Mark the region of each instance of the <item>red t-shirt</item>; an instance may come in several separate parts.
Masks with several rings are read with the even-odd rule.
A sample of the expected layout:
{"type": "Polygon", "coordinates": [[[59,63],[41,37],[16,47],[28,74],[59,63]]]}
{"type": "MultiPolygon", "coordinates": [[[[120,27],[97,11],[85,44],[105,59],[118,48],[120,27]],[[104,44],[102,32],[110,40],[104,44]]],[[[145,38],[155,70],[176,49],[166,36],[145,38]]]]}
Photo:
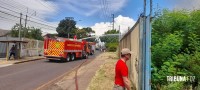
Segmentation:
{"type": "Polygon", "coordinates": [[[122,76],[123,77],[127,77],[126,76],[128,77],[128,68],[125,62],[120,59],[121,60],[118,60],[117,64],[116,62],[115,73],[115,84],[117,85],[121,85],[119,86],[125,87],[123,80],[122,76]]]}

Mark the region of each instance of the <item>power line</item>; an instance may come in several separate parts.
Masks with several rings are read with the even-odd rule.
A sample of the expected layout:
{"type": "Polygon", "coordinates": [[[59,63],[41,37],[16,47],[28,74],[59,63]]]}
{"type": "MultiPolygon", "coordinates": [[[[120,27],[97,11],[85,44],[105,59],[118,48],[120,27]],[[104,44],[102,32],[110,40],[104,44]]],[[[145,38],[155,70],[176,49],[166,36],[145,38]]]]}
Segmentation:
{"type": "MultiPolygon", "coordinates": [[[[2,13],[6,15],[7,16],[1,16],[1,18],[8,20],[11,22],[12,20],[15,21],[19,21],[17,20],[10,19],[12,18],[11,17],[15,18],[19,19],[20,17],[16,15],[16,14],[20,14],[21,13],[17,11],[19,10],[19,11],[25,11],[21,9],[18,8],[20,7],[21,8],[25,8],[27,12],[26,13],[26,14],[30,12],[30,10],[33,11],[35,10],[27,9],[29,8],[15,1],[14,2],[9,0],[7,0],[7,2],[2,1],[0,0],[0,2],[4,3],[0,6],[0,8],[1,8],[7,11],[1,11],[0,9],[0,13],[2,13]],[[14,9],[18,9],[18,10],[12,10],[14,9]],[[7,12],[10,11],[9,13],[7,12]],[[15,14],[13,13],[17,13],[15,14]],[[8,16],[12,16],[10,17],[8,16]],[[11,4],[8,4],[9,3],[11,4]],[[13,9],[10,9],[11,8],[13,9]]],[[[29,24],[27,25],[29,26],[36,26],[42,28],[48,29],[49,31],[49,29],[52,30],[56,30],[56,27],[46,24],[50,22],[47,22],[43,20],[39,19],[35,17],[30,16],[22,14],[22,16],[26,16],[26,18],[28,17],[32,19],[30,20],[25,19],[22,17],[23,20],[27,20],[25,22],[25,27],[27,23],[27,21],[30,21],[28,22],[33,24],[29,24]]],[[[43,6],[45,6],[44,3],[43,6]]]]}
{"type": "Polygon", "coordinates": [[[0,6],[0,7],[9,11],[16,12],[14,13],[20,14],[20,13],[7,8],[0,6]]]}
{"type": "MultiPolygon", "coordinates": [[[[14,12],[18,14],[21,14],[17,12],[4,7],[0,6],[0,7],[10,11],[14,12]]],[[[30,16],[25,15],[26,17],[30,17],[31,18],[42,22],[46,23],[48,23],[41,20],[34,18],[30,16]]],[[[7,13],[6,13],[2,11],[0,11],[2,13],[7,14],[12,16],[17,17],[17,16],[7,13]]],[[[51,25],[50,27],[52,27],[51,25]]],[[[23,16],[24,16],[24,15],[23,14],[23,16]]],[[[19,18],[19,17],[18,16],[18,18],[19,18]]],[[[30,20],[29,19],[29,21],[30,21],[30,20]]],[[[55,27],[54,26],[54,28],[55,28],[55,27]]]]}
{"type": "Polygon", "coordinates": [[[102,16],[105,20],[105,13],[104,4],[104,0],[100,0],[101,9],[103,14],[102,15],[102,16]]]}
{"type": "MultiPolygon", "coordinates": [[[[22,8],[26,9],[27,12],[27,10],[28,7],[18,2],[12,0],[11,2],[14,2],[14,5],[21,6],[23,6],[19,8],[22,8]]],[[[32,9],[29,9],[29,11],[31,10],[32,12],[31,11],[30,14],[31,14],[37,11],[34,10],[32,9]]],[[[26,13],[30,13],[28,12],[26,13]]]]}
{"type": "Polygon", "coordinates": [[[16,21],[19,22],[17,20],[11,19],[4,17],[0,16],[0,18],[2,18],[12,21],[16,21]]]}
{"type": "Polygon", "coordinates": [[[111,10],[110,12],[109,6],[111,5],[109,5],[107,0],[105,0],[105,5],[106,13],[106,17],[109,21],[110,20],[111,10]]]}
{"type": "MultiPolygon", "coordinates": [[[[34,23],[45,26],[50,27],[53,29],[54,28],[55,30],[56,27],[51,26],[41,23],[34,21],[30,20],[26,20],[32,22],[33,23],[34,23]]],[[[12,16],[16,18],[21,18],[15,15],[10,14],[2,11],[0,11],[2,13],[12,16]]],[[[25,20],[24,18],[21,19],[25,20]]],[[[1,17],[2,17],[2,16],[1,15],[1,17]]],[[[8,19],[8,18],[7,17],[7,19],[8,19]]]]}
{"type": "Polygon", "coordinates": [[[21,18],[19,17],[14,15],[1,11],[0,12],[14,17],[21,18]]]}
{"type": "MultiPolygon", "coordinates": [[[[51,26],[41,23],[30,20],[28,20],[28,21],[40,24],[51,27],[56,28],[56,27],[51,26]]],[[[0,12],[14,17],[21,18],[19,17],[14,15],[1,11],[0,12]]],[[[24,19],[23,17],[22,19],[24,19]]]]}
{"type": "MultiPolygon", "coordinates": [[[[16,10],[17,8],[17,11],[21,12],[22,14],[25,10],[26,12],[26,13],[30,14],[29,13],[28,11],[27,13],[27,8],[29,7],[25,7],[27,6],[21,4],[17,2],[12,0],[13,1],[8,0],[4,1],[6,0],[2,1],[0,0],[1,4],[5,6],[6,4],[6,6],[16,10]]],[[[31,9],[28,10],[30,11],[31,10],[33,12],[35,12],[35,10],[31,9]]]]}
{"type": "Polygon", "coordinates": [[[111,18],[110,17],[110,13],[111,15],[108,5],[108,1],[106,0],[100,0],[101,9],[103,14],[102,15],[106,22],[107,21],[111,21],[107,19],[111,18]]]}
{"type": "Polygon", "coordinates": [[[11,6],[15,4],[10,5],[0,0],[1,4],[3,4],[13,8],[13,9],[17,9],[21,11],[22,9],[17,8],[13,6],[11,6]]]}

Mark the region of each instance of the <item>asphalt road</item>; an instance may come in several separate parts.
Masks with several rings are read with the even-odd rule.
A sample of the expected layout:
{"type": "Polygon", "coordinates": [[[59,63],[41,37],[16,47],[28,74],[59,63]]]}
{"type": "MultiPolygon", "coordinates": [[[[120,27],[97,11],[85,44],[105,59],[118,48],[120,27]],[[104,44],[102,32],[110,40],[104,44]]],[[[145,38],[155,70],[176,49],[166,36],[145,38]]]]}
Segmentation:
{"type": "MultiPolygon", "coordinates": [[[[67,72],[68,72],[79,65],[87,59],[79,59],[81,60],[77,60],[69,62],[50,62],[47,60],[40,60],[29,62],[23,63],[5,67],[0,68],[0,90],[33,90],[40,86],[57,77],[67,72]]],[[[99,52],[98,51],[95,55],[91,56],[90,56],[88,60],[92,60],[96,57],[94,56],[99,54],[99,52]]]]}

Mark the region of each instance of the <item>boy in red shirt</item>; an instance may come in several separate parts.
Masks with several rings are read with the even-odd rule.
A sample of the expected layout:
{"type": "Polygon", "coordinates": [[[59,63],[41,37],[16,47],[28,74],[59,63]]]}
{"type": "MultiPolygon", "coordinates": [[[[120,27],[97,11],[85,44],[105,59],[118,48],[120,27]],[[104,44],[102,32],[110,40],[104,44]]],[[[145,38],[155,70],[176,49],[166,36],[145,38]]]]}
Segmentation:
{"type": "Polygon", "coordinates": [[[116,64],[115,71],[115,84],[113,89],[116,90],[125,90],[125,88],[128,90],[130,90],[130,82],[128,78],[128,68],[126,64],[126,60],[127,61],[130,59],[131,55],[132,52],[127,48],[123,48],[125,49],[122,49],[121,53],[121,57],[116,64]]]}

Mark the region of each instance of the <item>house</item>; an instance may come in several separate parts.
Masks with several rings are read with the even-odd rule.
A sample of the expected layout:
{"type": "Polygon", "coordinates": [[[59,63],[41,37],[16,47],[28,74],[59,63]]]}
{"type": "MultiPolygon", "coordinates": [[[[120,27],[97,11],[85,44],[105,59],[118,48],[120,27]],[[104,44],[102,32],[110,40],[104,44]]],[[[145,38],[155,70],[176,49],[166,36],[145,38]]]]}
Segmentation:
{"type": "MultiPolygon", "coordinates": [[[[0,29],[0,40],[4,40],[8,39],[8,38],[10,31],[11,30],[8,30],[0,29]]],[[[4,43],[0,43],[0,57],[5,57],[6,55],[6,44],[4,43]]]]}
{"type": "Polygon", "coordinates": [[[0,37],[4,37],[8,35],[9,35],[10,31],[11,30],[8,30],[0,29],[0,37]]]}

